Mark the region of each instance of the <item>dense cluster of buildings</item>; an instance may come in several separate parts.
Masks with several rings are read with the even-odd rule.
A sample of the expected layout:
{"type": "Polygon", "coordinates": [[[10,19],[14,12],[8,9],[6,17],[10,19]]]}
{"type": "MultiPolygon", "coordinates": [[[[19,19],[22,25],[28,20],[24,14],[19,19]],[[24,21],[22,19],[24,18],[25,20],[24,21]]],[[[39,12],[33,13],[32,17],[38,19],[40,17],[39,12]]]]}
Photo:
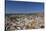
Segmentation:
{"type": "Polygon", "coordinates": [[[17,15],[12,15],[10,16],[6,16],[5,21],[5,25],[6,31],[11,31],[20,30],[33,29],[39,29],[44,28],[44,16],[42,15],[43,16],[38,15],[40,16],[30,15],[26,16],[28,15],[21,15],[15,16],[17,15]]]}

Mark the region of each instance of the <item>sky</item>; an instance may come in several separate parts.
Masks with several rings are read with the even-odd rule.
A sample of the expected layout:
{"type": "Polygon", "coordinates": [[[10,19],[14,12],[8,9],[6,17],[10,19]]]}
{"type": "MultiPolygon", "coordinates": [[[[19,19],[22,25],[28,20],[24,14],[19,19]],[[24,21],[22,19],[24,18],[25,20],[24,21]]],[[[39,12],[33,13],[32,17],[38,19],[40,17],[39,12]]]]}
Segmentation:
{"type": "Polygon", "coordinates": [[[44,3],[32,2],[28,2],[16,1],[6,1],[6,6],[5,4],[6,8],[6,13],[39,13],[44,11],[44,3]]]}

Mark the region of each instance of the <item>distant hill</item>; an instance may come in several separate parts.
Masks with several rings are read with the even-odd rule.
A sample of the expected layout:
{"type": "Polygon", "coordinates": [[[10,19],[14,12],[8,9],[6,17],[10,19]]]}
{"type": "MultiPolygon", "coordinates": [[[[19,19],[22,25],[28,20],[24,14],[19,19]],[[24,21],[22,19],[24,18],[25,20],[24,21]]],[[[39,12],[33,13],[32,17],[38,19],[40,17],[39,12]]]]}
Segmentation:
{"type": "Polygon", "coordinates": [[[43,15],[45,13],[10,13],[8,14],[9,13],[5,14],[5,16],[16,15],[41,15],[39,14],[43,15]]]}
{"type": "Polygon", "coordinates": [[[6,16],[15,15],[37,15],[37,13],[16,13],[12,14],[5,14],[6,16]]]}

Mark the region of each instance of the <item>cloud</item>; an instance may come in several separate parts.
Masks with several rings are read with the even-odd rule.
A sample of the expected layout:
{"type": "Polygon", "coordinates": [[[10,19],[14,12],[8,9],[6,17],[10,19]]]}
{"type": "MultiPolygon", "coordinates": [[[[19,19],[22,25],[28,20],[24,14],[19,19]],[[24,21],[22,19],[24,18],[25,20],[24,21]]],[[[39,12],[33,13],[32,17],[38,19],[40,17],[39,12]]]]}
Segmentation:
{"type": "Polygon", "coordinates": [[[7,0],[10,1],[22,1],[33,2],[44,2],[44,0],[7,0]]]}

